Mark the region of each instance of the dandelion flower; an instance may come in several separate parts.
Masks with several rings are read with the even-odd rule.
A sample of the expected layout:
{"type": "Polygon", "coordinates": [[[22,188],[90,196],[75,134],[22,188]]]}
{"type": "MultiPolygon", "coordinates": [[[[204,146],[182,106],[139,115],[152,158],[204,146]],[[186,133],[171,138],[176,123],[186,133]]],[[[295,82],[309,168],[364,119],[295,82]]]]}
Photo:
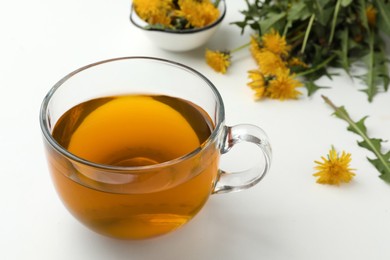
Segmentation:
{"type": "Polygon", "coordinates": [[[276,31],[272,29],[269,33],[264,34],[261,39],[263,44],[264,48],[277,55],[286,57],[288,54],[291,48],[291,46],[287,44],[285,37],[280,36],[280,34],[276,31]]]}
{"type": "Polygon", "coordinates": [[[264,76],[259,70],[252,70],[248,71],[248,76],[252,81],[247,84],[251,89],[255,91],[255,92],[254,96],[256,100],[263,98],[265,91],[265,84],[266,84],[264,76]]]}
{"type": "Polygon", "coordinates": [[[190,0],[178,0],[178,4],[180,8],[180,11],[183,15],[189,22],[192,27],[200,28],[208,25],[215,21],[219,16],[219,11],[213,4],[210,0],[196,0],[198,1],[190,0]]]}
{"type": "Polygon", "coordinates": [[[206,52],[205,57],[207,64],[217,72],[224,74],[226,73],[227,69],[230,65],[231,64],[230,60],[231,56],[229,51],[212,51],[207,49],[206,52]]]}
{"type": "Polygon", "coordinates": [[[282,59],[277,55],[272,52],[267,50],[264,50],[257,53],[257,62],[261,71],[262,71],[264,75],[275,75],[276,71],[285,69],[286,66],[282,59]]]}
{"type": "Polygon", "coordinates": [[[351,154],[347,153],[343,151],[340,157],[333,146],[328,155],[327,158],[321,157],[322,161],[314,161],[318,165],[314,168],[318,171],[312,175],[318,177],[317,183],[324,184],[338,185],[342,182],[346,183],[350,182],[355,175],[352,171],[354,170],[349,167],[351,160],[351,154]]]}
{"type": "Polygon", "coordinates": [[[275,99],[283,100],[288,99],[296,99],[302,93],[297,90],[298,87],[302,86],[301,82],[295,79],[295,75],[290,73],[290,69],[283,69],[277,71],[274,78],[269,81],[269,85],[266,90],[266,96],[275,99]]]}
{"type": "Polygon", "coordinates": [[[171,22],[170,16],[169,18],[168,14],[172,9],[172,0],[133,0],[134,7],[136,12],[140,18],[144,20],[148,23],[153,25],[158,24],[169,26],[171,22]]]}
{"type": "Polygon", "coordinates": [[[259,41],[258,43],[257,37],[252,35],[250,38],[250,48],[249,48],[252,55],[256,62],[259,63],[259,56],[261,51],[261,47],[259,45],[259,41]]]}
{"type": "Polygon", "coordinates": [[[373,27],[377,24],[376,23],[377,11],[373,5],[368,5],[365,11],[366,13],[367,20],[369,25],[373,27]]]}
{"type": "Polygon", "coordinates": [[[292,58],[288,61],[288,66],[291,67],[298,67],[307,68],[310,66],[300,59],[296,57],[294,57],[292,58]]]}

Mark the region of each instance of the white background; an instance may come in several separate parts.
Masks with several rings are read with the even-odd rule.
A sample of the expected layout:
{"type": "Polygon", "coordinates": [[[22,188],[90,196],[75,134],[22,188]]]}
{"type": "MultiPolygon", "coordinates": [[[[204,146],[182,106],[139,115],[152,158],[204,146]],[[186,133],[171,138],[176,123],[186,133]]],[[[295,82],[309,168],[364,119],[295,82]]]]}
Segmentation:
{"type": "MultiPolygon", "coordinates": [[[[320,91],[312,97],[303,96],[298,100],[281,102],[273,100],[253,101],[253,93],[247,86],[247,70],[256,68],[247,49],[234,55],[233,64],[226,76],[215,73],[204,62],[204,47],[187,53],[173,53],[159,50],[138,30],[129,23],[130,0],[105,1],[101,0],[38,0],[34,1],[21,0],[0,2],[0,114],[0,147],[1,151],[0,178],[0,259],[240,259],[390,259],[390,186],[378,178],[378,173],[365,157],[373,157],[368,151],[357,146],[358,136],[346,130],[346,122],[331,116],[332,111],[321,99],[321,94],[328,96],[337,105],[344,105],[356,121],[369,114],[366,123],[370,136],[390,140],[390,92],[378,94],[370,104],[365,94],[359,91],[363,86],[359,80],[349,78],[342,73],[332,81],[326,78],[320,80],[318,84],[332,87],[320,91]],[[154,56],[181,62],[201,72],[217,86],[225,102],[228,125],[251,123],[262,127],[270,136],[274,154],[271,172],[260,184],[249,190],[234,194],[213,195],[204,208],[186,227],[168,235],[147,241],[121,241],[97,235],[80,224],[66,211],[53,188],[45,161],[38,119],[40,104],[47,91],[64,75],[86,64],[109,58],[136,55],[154,56]],[[351,183],[337,187],[317,184],[314,177],[314,161],[327,153],[332,144],[338,149],[352,153],[351,167],[356,168],[356,176],[351,183]]],[[[232,49],[248,41],[248,33],[241,37],[239,28],[229,24],[244,17],[238,12],[246,7],[243,0],[227,0],[227,15],[221,27],[206,46],[212,49],[232,49]]],[[[152,76],[154,72],[145,70],[145,77],[152,76]]],[[[239,161],[248,155],[242,154],[235,160],[239,161]]],[[[389,141],[383,147],[390,150],[389,141]]]]}

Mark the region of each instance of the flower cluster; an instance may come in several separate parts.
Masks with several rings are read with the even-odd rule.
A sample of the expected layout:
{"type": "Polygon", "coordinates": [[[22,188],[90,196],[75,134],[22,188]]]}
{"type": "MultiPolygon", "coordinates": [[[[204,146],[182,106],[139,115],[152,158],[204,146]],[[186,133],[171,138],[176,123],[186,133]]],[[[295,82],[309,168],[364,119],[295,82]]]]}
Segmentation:
{"type": "MultiPolygon", "coordinates": [[[[281,1],[273,0],[245,0],[248,9],[241,11],[245,19],[232,23],[240,27],[242,33],[247,28],[261,36],[273,30],[283,36],[291,47],[290,50],[284,49],[293,57],[298,57],[309,66],[293,67],[292,70],[300,76],[300,80],[306,88],[309,96],[324,87],[316,84],[317,80],[324,76],[333,77],[328,68],[342,68],[351,76],[362,79],[366,86],[362,91],[367,94],[370,103],[376,94],[386,91],[390,88],[390,81],[389,62],[386,51],[386,34],[390,37],[390,1],[386,0],[324,0],[320,1],[292,0],[281,1]],[[358,74],[352,69],[354,64],[365,67],[366,70],[358,74]]],[[[274,43],[278,43],[278,39],[274,38],[274,43]]],[[[268,54],[267,59],[271,59],[268,54]]]]}
{"type": "MultiPolygon", "coordinates": [[[[254,90],[256,99],[267,97],[279,99],[296,99],[300,94],[296,87],[305,87],[309,96],[325,86],[318,86],[316,81],[323,76],[333,77],[328,70],[332,67],[344,69],[351,76],[356,77],[364,81],[366,88],[362,90],[371,102],[376,94],[387,91],[390,87],[389,59],[387,57],[385,36],[390,34],[390,2],[386,0],[330,0],[316,1],[294,0],[283,1],[269,0],[246,0],[247,10],[239,11],[245,16],[243,20],[231,23],[240,27],[242,32],[248,27],[253,31],[249,45],[252,53],[260,68],[249,71],[249,77],[251,81],[248,85],[254,90]],[[361,65],[367,69],[358,75],[351,69],[354,63],[361,65]],[[294,74],[299,76],[299,81],[295,79],[294,74]]],[[[231,54],[237,50],[225,51],[216,51],[206,50],[206,61],[216,72],[225,73],[231,64],[231,54]]]]}
{"type": "Polygon", "coordinates": [[[260,38],[256,36],[251,36],[250,49],[251,53],[258,65],[258,69],[248,71],[249,77],[252,81],[247,84],[255,91],[255,98],[258,99],[265,97],[282,100],[289,99],[295,99],[302,93],[297,90],[298,87],[302,86],[302,83],[295,78],[295,74],[291,73],[290,66],[295,65],[305,66],[305,64],[296,58],[290,59],[289,52],[291,48],[286,42],[285,38],[280,36],[276,31],[272,30],[269,33],[265,34],[260,38]]]}
{"type": "MultiPolygon", "coordinates": [[[[296,57],[291,57],[289,52],[291,48],[287,43],[284,37],[280,36],[278,32],[272,30],[261,37],[256,36],[252,36],[250,43],[241,47],[250,46],[251,53],[258,66],[257,69],[248,71],[248,75],[251,80],[247,85],[255,91],[255,99],[260,99],[264,97],[281,100],[290,99],[296,99],[301,93],[296,89],[303,84],[295,78],[295,74],[291,72],[290,68],[298,66],[303,67],[307,65],[296,57]]],[[[206,50],[206,63],[216,71],[225,74],[231,63],[231,54],[239,49],[229,51],[216,51],[206,50]]]]}
{"type": "Polygon", "coordinates": [[[214,4],[209,0],[133,0],[134,9],[140,18],[147,22],[152,28],[169,29],[176,30],[199,28],[206,26],[216,21],[220,14],[217,7],[218,1],[214,4]]]}

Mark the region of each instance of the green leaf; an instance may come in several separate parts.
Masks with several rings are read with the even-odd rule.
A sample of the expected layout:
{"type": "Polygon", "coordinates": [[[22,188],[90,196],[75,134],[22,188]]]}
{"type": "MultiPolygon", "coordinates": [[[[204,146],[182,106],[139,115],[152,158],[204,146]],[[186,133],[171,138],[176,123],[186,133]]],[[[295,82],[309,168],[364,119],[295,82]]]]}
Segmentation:
{"type": "Polygon", "coordinates": [[[373,152],[375,152],[375,150],[380,150],[381,148],[381,144],[383,141],[382,139],[372,138],[369,141],[369,142],[366,140],[359,142],[358,141],[358,145],[369,150],[373,152]]]}
{"type": "Polygon", "coordinates": [[[350,66],[350,63],[348,55],[349,55],[349,30],[347,26],[345,29],[341,30],[337,36],[338,40],[339,39],[341,46],[340,50],[336,50],[335,52],[338,56],[338,60],[341,66],[346,72],[348,74],[350,74],[349,70],[350,66]]]}
{"type": "Polygon", "coordinates": [[[231,24],[233,24],[239,27],[240,29],[241,27],[241,34],[245,33],[244,32],[244,30],[247,25],[248,24],[244,21],[240,21],[236,22],[232,22],[231,24]]]}
{"type": "Polygon", "coordinates": [[[374,33],[370,31],[369,36],[369,52],[365,59],[364,59],[366,64],[367,70],[366,74],[365,75],[365,80],[367,87],[367,88],[361,91],[365,92],[368,96],[369,103],[370,102],[372,102],[373,98],[377,93],[377,89],[375,73],[375,67],[374,46],[374,33]]]}
{"type": "MultiPolygon", "coordinates": [[[[388,174],[386,174],[386,169],[379,159],[372,159],[368,158],[368,159],[372,165],[374,165],[377,170],[381,173],[380,177],[386,181],[390,182],[390,175],[388,174]]],[[[389,162],[389,160],[390,162],[390,150],[388,153],[383,155],[386,161],[389,162]]],[[[387,167],[388,166],[390,166],[390,165],[388,162],[387,167]]]]}
{"type": "Polygon", "coordinates": [[[337,108],[336,108],[334,112],[334,115],[341,119],[348,118],[349,116],[349,115],[344,106],[342,106],[337,108]]]}
{"type": "Polygon", "coordinates": [[[342,0],[341,3],[342,6],[345,7],[349,6],[352,2],[352,0],[342,0]]]}
{"type": "Polygon", "coordinates": [[[328,0],[305,0],[305,2],[310,11],[315,15],[316,19],[316,21],[322,25],[323,26],[327,26],[333,14],[334,10],[334,3],[328,0]]]}
{"type": "MultiPolygon", "coordinates": [[[[364,133],[362,134],[367,134],[367,130],[365,125],[365,121],[368,117],[369,116],[365,116],[357,122],[353,123],[355,124],[355,127],[352,127],[350,126],[346,129],[357,134],[364,133]]],[[[342,107],[340,108],[344,110],[343,113],[347,114],[347,113],[344,107],[342,107]]],[[[342,114],[341,117],[339,115],[338,117],[342,119],[342,114]]]]}
{"type": "Polygon", "coordinates": [[[377,23],[380,30],[390,35],[390,2],[387,0],[388,1],[382,0],[374,0],[375,5],[376,4],[378,11],[378,18],[377,23]]]}
{"type": "Polygon", "coordinates": [[[298,2],[294,4],[293,4],[287,13],[287,19],[289,22],[293,22],[299,20],[304,21],[302,20],[308,19],[311,15],[311,14],[304,2],[298,2]]]}
{"type": "Polygon", "coordinates": [[[358,141],[358,145],[372,152],[377,158],[372,159],[368,158],[368,159],[375,167],[379,172],[382,179],[390,184],[390,150],[386,153],[382,153],[382,149],[381,145],[384,140],[377,138],[370,138],[367,134],[367,129],[365,125],[365,119],[368,117],[364,117],[357,122],[354,122],[349,115],[347,111],[343,106],[339,107],[335,106],[328,97],[322,96],[325,101],[329,106],[333,108],[334,112],[337,117],[347,122],[349,126],[347,129],[352,132],[360,136],[364,140],[359,142],[358,141]]]}
{"type": "Polygon", "coordinates": [[[259,21],[261,32],[261,34],[263,34],[273,27],[281,20],[286,17],[287,14],[283,12],[283,13],[269,13],[267,19],[263,19],[259,21]]]}
{"type": "Polygon", "coordinates": [[[334,8],[332,7],[331,7],[324,9],[321,13],[321,15],[317,16],[316,15],[317,20],[321,25],[326,26],[327,26],[332,17],[332,16],[334,12],[334,8]]]}
{"type": "Polygon", "coordinates": [[[152,29],[163,30],[164,30],[168,28],[164,25],[160,24],[149,24],[144,27],[144,28],[148,30],[152,29]]]}
{"type": "Polygon", "coordinates": [[[358,0],[359,12],[359,18],[364,28],[368,31],[370,30],[367,18],[366,11],[366,1],[364,0],[358,0]]]}
{"type": "MultiPolygon", "coordinates": [[[[386,174],[383,174],[379,176],[380,178],[389,183],[390,183],[390,175],[386,174]]],[[[374,165],[375,167],[375,164],[374,165]]]]}
{"type": "Polygon", "coordinates": [[[377,64],[377,69],[378,76],[382,78],[382,81],[385,92],[386,91],[388,90],[390,83],[390,63],[388,59],[386,57],[386,52],[385,48],[382,44],[376,56],[377,64]]]}
{"type": "Polygon", "coordinates": [[[315,12],[317,17],[323,17],[324,15],[324,9],[326,5],[328,2],[328,0],[305,0],[306,5],[311,9],[311,12],[315,12]]]}
{"type": "Polygon", "coordinates": [[[306,81],[304,85],[308,92],[308,96],[310,96],[316,92],[317,90],[325,88],[330,88],[325,86],[320,86],[316,84],[312,81],[306,81]]]}

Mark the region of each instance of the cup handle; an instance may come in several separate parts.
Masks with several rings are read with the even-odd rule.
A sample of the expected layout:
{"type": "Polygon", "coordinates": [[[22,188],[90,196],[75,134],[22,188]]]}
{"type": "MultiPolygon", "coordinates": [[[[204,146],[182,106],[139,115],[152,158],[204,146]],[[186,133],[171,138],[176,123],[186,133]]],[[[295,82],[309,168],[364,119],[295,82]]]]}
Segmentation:
{"type": "Polygon", "coordinates": [[[224,138],[222,146],[220,149],[222,155],[228,152],[235,145],[242,142],[247,142],[256,144],[261,150],[264,158],[263,159],[259,158],[258,164],[249,169],[238,172],[226,172],[222,170],[219,170],[219,175],[213,191],[213,194],[227,193],[247,189],[257,184],[265,175],[269,171],[271,162],[272,152],[268,137],[262,129],[256,126],[247,124],[240,124],[232,127],[226,126],[224,138]],[[263,160],[263,163],[259,163],[263,160]]]}

